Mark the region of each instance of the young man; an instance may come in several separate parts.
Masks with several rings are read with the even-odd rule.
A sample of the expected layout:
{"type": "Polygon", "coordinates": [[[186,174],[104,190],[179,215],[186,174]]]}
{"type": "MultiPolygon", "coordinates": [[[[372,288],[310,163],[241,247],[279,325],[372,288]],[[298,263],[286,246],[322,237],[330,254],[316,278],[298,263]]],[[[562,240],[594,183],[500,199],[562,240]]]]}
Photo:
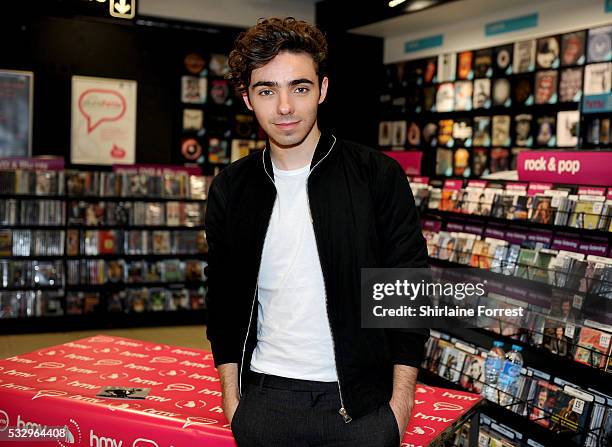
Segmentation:
{"type": "Polygon", "coordinates": [[[306,23],[292,18],[263,20],[239,36],[229,59],[229,77],[269,138],[266,148],[234,163],[217,175],[210,188],[205,224],[209,246],[208,334],[223,390],[223,408],[239,446],[398,446],[412,413],[415,383],[428,332],[360,328],[360,269],[364,267],[426,267],[426,249],[409,184],[399,164],[381,153],[320,131],[317,122],[317,107],[325,100],[329,81],[324,72],[328,46],[321,31],[306,23]]]}

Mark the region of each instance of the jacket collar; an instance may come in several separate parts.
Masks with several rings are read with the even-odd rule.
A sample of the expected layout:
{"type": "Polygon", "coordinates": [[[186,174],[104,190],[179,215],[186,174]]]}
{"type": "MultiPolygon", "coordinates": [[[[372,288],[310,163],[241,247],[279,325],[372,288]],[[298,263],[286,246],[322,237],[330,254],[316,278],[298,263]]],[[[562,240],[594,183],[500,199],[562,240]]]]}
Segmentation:
{"type": "MultiPolygon", "coordinates": [[[[321,135],[314,152],[310,167],[311,172],[331,153],[337,141],[335,136],[330,133],[321,131],[321,135]]],[[[269,147],[269,139],[263,151],[262,163],[264,171],[273,183],[274,181],[274,177],[271,159],[271,151],[269,147]]]]}

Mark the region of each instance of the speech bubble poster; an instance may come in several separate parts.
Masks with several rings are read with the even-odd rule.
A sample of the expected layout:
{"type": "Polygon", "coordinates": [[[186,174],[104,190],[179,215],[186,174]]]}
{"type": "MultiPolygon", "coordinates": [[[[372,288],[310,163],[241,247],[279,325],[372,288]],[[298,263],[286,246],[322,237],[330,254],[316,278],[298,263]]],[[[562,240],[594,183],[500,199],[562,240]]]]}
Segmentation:
{"type": "Polygon", "coordinates": [[[72,76],[72,115],[71,138],[71,163],[76,164],[108,165],[119,164],[135,164],[136,112],[137,82],[129,80],[72,76]]]}

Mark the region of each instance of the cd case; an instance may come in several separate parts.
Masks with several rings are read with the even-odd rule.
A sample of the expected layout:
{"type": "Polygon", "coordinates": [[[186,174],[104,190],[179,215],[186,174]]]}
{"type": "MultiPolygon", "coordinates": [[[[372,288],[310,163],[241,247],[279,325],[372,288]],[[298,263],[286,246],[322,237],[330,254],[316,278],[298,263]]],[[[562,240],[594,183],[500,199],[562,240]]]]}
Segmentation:
{"type": "Polygon", "coordinates": [[[151,389],[149,388],[135,388],[131,387],[111,386],[105,386],[95,397],[122,399],[145,399],[149,393],[151,389]]]}

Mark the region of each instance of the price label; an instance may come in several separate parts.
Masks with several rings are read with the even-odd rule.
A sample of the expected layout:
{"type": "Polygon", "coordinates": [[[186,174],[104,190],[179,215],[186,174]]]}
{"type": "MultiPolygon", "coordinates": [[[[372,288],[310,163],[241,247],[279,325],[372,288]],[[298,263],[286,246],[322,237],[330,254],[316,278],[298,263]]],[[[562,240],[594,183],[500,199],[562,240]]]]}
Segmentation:
{"type": "Polygon", "coordinates": [[[573,323],[569,322],[566,325],[564,333],[565,333],[565,336],[571,339],[573,339],[575,334],[575,326],[573,323]]]}
{"type": "Polygon", "coordinates": [[[573,307],[579,309],[581,309],[583,304],[583,297],[580,295],[574,295],[573,302],[573,307]]]}
{"type": "Polygon", "coordinates": [[[584,409],[584,401],[576,398],[575,400],[574,398],[574,402],[573,406],[572,411],[578,414],[582,414],[584,409]]]}
{"type": "Polygon", "coordinates": [[[611,339],[611,336],[612,334],[604,333],[600,336],[600,345],[605,348],[609,347],[611,339]]]}

